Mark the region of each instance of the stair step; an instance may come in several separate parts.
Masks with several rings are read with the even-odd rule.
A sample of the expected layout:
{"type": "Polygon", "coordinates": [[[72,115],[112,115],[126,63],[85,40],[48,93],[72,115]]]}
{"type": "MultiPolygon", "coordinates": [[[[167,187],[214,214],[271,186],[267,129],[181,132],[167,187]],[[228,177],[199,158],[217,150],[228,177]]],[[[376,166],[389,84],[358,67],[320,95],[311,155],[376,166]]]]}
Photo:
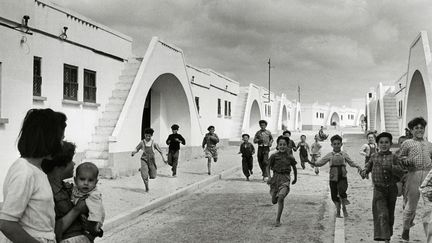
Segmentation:
{"type": "Polygon", "coordinates": [[[138,68],[136,67],[128,67],[126,68],[121,71],[121,75],[133,75],[135,76],[138,71],[138,68]]]}
{"type": "Polygon", "coordinates": [[[88,149],[92,151],[108,151],[108,141],[103,141],[105,142],[93,142],[89,143],[88,149]]]}
{"type": "Polygon", "coordinates": [[[97,126],[95,130],[95,133],[101,135],[111,135],[114,129],[114,127],[112,126],[97,126]]]}
{"type": "MultiPolygon", "coordinates": [[[[106,111],[102,112],[102,118],[107,119],[115,120],[115,122],[116,122],[120,114],[120,112],[110,111],[106,111]]],[[[103,125],[106,126],[110,126],[108,125],[103,125]]],[[[115,126],[115,123],[114,124],[115,126]]]]}
{"type": "Polygon", "coordinates": [[[113,97],[126,98],[128,96],[129,92],[129,90],[120,90],[116,89],[112,91],[112,95],[113,97]]]}
{"type": "Polygon", "coordinates": [[[108,151],[101,151],[91,150],[87,150],[85,153],[85,158],[88,159],[107,159],[109,158],[109,154],[108,151]]]}
{"type": "Polygon", "coordinates": [[[131,89],[132,83],[120,82],[119,82],[115,84],[115,89],[121,90],[125,90],[129,91],[131,89]]]}
{"type": "Polygon", "coordinates": [[[104,118],[99,119],[99,126],[115,126],[117,122],[117,119],[111,119],[103,117],[104,118]]]}
{"type": "Polygon", "coordinates": [[[111,97],[108,99],[108,103],[111,104],[119,104],[124,105],[124,104],[126,100],[125,98],[121,97],[111,97]]]}
{"type": "Polygon", "coordinates": [[[108,159],[98,159],[92,158],[94,159],[88,159],[86,158],[81,161],[83,162],[91,162],[95,164],[98,168],[104,168],[108,166],[108,159]]]}

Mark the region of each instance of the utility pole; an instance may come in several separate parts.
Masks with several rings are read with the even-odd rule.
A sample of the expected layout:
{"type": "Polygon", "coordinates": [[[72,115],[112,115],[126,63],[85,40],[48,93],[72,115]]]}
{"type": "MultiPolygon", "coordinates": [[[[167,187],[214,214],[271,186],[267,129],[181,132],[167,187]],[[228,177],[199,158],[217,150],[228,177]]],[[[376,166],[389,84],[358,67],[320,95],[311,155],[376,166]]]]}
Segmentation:
{"type": "Polygon", "coordinates": [[[298,103],[302,102],[301,101],[300,98],[301,100],[301,89],[299,84],[298,86],[298,103]]]}
{"type": "Polygon", "coordinates": [[[270,73],[271,68],[275,68],[272,66],[271,65],[271,60],[269,57],[268,64],[268,103],[272,102],[271,101],[270,95],[271,81],[271,73],[270,75],[271,71],[270,73]]]}

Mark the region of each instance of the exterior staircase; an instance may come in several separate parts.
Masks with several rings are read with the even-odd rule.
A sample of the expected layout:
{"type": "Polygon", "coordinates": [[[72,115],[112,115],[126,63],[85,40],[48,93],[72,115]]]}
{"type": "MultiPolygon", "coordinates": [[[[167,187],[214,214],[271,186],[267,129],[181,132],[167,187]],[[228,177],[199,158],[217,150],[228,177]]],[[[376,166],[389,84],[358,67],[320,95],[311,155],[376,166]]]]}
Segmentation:
{"type": "MultiPolygon", "coordinates": [[[[233,135],[229,142],[230,145],[237,145],[237,144],[241,139],[243,122],[244,120],[246,106],[248,95],[249,87],[240,87],[239,93],[237,99],[235,110],[233,117],[233,121],[231,130],[233,135]]],[[[248,134],[252,137],[254,135],[248,134]]]]}
{"type": "Polygon", "coordinates": [[[384,105],[385,127],[387,132],[391,133],[394,136],[399,136],[399,125],[398,121],[397,112],[396,100],[393,93],[386,93],[383,99],[384,103],[384,105]]]}
{"type": "MultiPolygon", "coordinates": [[[[108,147],[109,136],[111,136],[121,112],[141,63],[143,58],[130,58],[122,71],[118,82],[116,83],[111,96],[105,106],[105,109],[102,113],[102,115],[98,122],[98,124],[95,128],[95,132],[92,134],[92,138],[84,157],[83,162],[90,161],[96,164],[101,169],[106,168],[108,165],[109,154],[108,147]]],[[[100,174],[105,174],[102,170],[100,174]]]]}
{"type": "Polygon", "coordinates": [[[370,122],[366,125],[368,125],[368,130],[371,131],[375,130],[375,126],[376,106],[376,100],[369,102],[369,111],[370,119],[369,117],[370,122]]]}

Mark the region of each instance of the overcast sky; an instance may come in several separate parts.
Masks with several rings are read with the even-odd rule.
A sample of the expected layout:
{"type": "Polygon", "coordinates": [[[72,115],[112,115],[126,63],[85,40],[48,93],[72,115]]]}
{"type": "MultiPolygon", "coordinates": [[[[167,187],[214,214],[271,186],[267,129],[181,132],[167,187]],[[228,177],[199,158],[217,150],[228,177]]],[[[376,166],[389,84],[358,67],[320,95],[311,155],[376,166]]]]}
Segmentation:
{"type": "Polygon", "coordinates": [[[380,82],[393,82],[406,72],[409,46],[421,30],[432,31],[432,3],[428,0],[351,0],[208,0],[156,0],[152,1],[134,0],[50,0],[58,4],[78,12],[94,20],[130,36],[134,39],[133,49],[136,56],[143,56],[153,35],[181,48],[185,54],[186,62],[198,67],[210,68],[240,82],[241,86],[252,82],[266,87],[268,82],[268,70],[267,61],[270,56],[275,68],[271,71],[272,91],[279,93],[284,92],[292,99],[297,99],[297,84],[301,86],[301,102],[306,103],[316,102],[349,105],[351,98],[363,98],[370,86],[375,86],[380,82]]]}

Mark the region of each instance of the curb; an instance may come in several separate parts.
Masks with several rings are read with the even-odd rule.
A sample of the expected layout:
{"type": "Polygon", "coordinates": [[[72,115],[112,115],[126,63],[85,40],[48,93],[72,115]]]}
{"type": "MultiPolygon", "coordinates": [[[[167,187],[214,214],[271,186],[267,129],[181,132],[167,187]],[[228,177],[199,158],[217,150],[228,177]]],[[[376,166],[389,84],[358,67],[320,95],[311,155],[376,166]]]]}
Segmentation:
{"type": "Polygon", "coordinates": [[[112,218],[107,220],[104,224],[104,230],[107,232],[115,228],[120,225],[140,216],[146,212],[150,211],[181,197],[191,194],[197,190],[205,187],[232,174],[241,168],[241,166],[236,166],[231,168],[224,170],[218,174],[212,176],[205,179],[191,184],[181,189],[175,191],[165,196],[156,199],[152,201],[145,205],[140,206],[120,214],[112,218]]]}
{"type": "Polygon", "coordinates": [[[344,222],[344,218],[337,218],[336,216],[335,225],[334,242],[335,243],[345,243],[345,231],[344,222]]]}

